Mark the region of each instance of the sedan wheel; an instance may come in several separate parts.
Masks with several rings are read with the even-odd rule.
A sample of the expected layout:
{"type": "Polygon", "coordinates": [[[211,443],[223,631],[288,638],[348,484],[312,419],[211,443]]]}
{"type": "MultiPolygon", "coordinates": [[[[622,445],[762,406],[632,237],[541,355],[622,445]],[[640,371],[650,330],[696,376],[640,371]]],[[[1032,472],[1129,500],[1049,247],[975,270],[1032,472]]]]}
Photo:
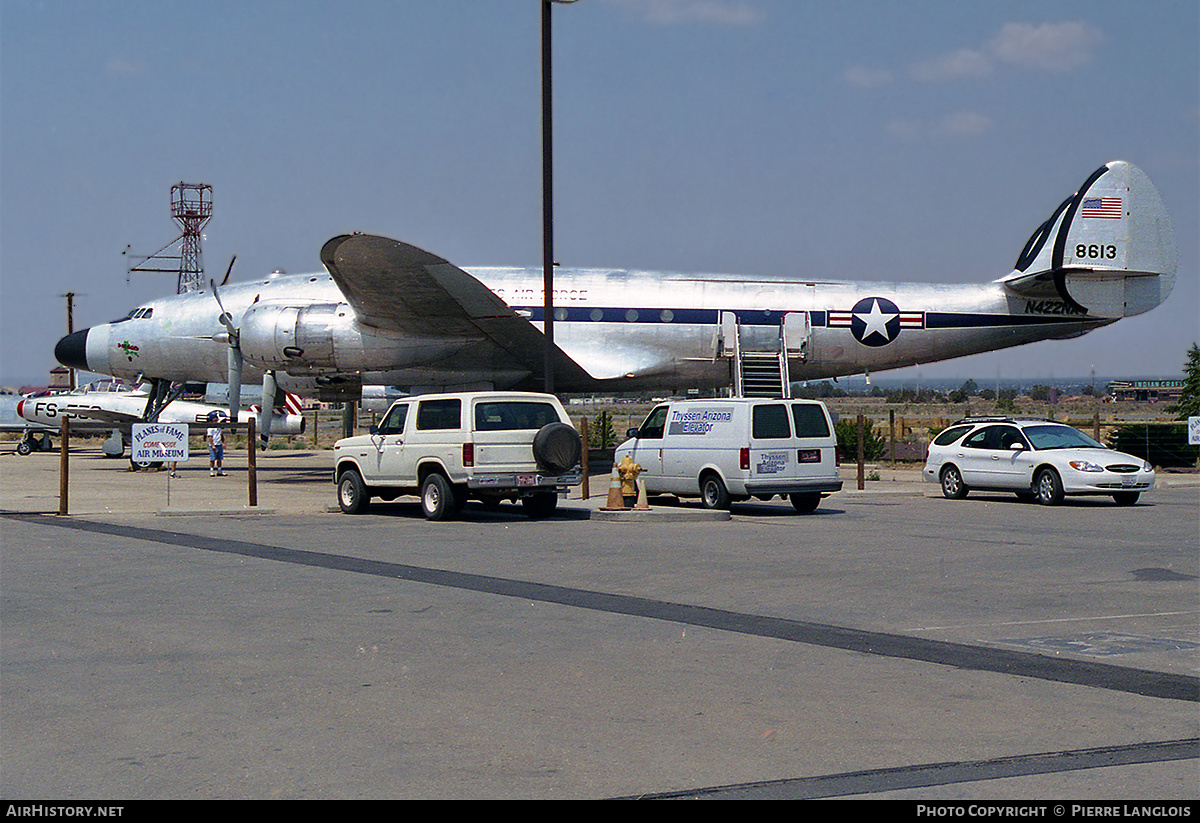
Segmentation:
{"type": "Polygon", "coordinates": [[[944,468],[941,474],[941,487],[944,496],[949,499],[961,499],[967,496],[968,491],[968,487],[963,481],[960,471],[956,466],[950,465],[944,468]]]}
{"type": "Polygon", "coordinates": [[[1055,505],[1061,502],[1064,496],[1061,480],[1054,469],[1046,468],[1039,473],[1036,480],[1034,489],[1036,494],[1038,503],[1045,505],[1055,505]]]}

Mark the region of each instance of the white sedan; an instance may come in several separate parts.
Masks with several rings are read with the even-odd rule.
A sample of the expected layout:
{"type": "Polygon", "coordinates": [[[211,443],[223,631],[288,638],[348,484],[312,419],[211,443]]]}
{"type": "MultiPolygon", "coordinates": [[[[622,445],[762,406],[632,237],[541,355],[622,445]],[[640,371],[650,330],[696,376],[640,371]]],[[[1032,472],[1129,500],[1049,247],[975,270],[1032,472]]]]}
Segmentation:
{"type": "Polygon", "coordinates": [[[1011,491],[1021,498],[1049,505],[1057,504],[1067,495],[1109,495],[1120,505],[1134,505],[1142,492],[1154,487],[1155,476],[1152,466],[1141,458],[1111,450],[1074,427],[1051,421],[998,418],[969,418],[958,422],[940,433],[930,445],[923,476],[926,481],[940,484],[944,497],[961,500],[970,490],[1011,491]]]}

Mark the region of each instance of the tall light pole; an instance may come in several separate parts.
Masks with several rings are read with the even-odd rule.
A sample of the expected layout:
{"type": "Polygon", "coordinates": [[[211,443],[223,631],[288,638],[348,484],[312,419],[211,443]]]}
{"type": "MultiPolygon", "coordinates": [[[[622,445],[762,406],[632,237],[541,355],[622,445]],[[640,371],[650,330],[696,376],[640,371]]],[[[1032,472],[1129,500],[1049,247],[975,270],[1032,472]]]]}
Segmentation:
{"type": "Polygon", "coordinates": [[[543,157],[543,277],[544,297],[543,316],[545,344],[544,365],[544,392],[554,393],[553,351],[554,347],[553,269],[554,265],[553,238],[553,162],[552,139],[552,41],[551,8],[554,3],[572,3],[576,0],[542,0],[542,119],[543,157]]]}

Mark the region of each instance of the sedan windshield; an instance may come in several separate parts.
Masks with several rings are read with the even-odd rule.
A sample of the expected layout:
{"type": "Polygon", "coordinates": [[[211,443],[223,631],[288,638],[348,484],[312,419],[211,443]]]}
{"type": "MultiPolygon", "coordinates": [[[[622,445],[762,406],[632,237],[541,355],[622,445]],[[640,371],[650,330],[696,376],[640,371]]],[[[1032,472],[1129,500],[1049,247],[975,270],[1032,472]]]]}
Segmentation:
{"type": "Polygon", "coordinates": [[[1069,426],[1062,425],[1029,426],[1023,428],[1023,432],[1030,442],[1034,449],[1041,450],[1071,448],[1105,448],[1102,444],[1078,430],[1069,426]]]}

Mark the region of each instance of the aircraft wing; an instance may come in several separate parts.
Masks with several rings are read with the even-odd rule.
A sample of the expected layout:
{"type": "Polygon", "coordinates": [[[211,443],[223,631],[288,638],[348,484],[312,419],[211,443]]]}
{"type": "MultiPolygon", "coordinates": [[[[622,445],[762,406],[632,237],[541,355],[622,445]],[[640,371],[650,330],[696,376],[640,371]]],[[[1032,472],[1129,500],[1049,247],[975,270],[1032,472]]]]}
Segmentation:
{"type": "Polygon", "coordinates": [[[110,409],[91,407],[85,408],[74,407],[63,410],[69,412],[71,416],[101,423],[107,426],[117,427],[128,426],[141,420],[140,416],[110,409]]]}
{"type": "MultiPolygon", "coordinates": [[[[374,235],[356,234],[334,237],[323,246],[320,258],[364,326],[416,336],[460,337],[468,341],[478,341],[483,348],[472,347],[471,356],[474,362],[529,371],[532,380],[543,379],[546,340],[542,332],[471,275],[438,256],[402,242],[374,235]]],[[[556,385],[583,388],[595,382],[592,376],[555,345],[553,355],[556,385]]]]}

